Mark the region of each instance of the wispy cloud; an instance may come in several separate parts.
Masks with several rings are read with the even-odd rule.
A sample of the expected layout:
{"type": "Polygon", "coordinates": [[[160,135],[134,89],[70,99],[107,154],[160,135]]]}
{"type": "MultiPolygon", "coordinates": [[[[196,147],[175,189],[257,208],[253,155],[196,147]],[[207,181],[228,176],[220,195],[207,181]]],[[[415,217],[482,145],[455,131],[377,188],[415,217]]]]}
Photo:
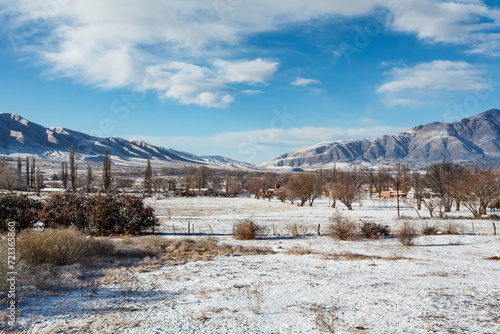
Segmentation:
{"type": "Polygon", "coordinates": [[[483,70],[479,67],[463,61],[457,61],[438,60],[430,62],[418,64],[412,67],[404,67],[394,68],[386,73],[390,76],[390,81],[383,84],[377,90],[378,93],[384,95],[385,104],[389,107],[399,106],[413,106],[421,103],[420,100],[415,98],[426,92],[449,91],[470,91],[486,89],[489,86],[483,78],[484,74],[483,70]]]}
{"type": "Polygon", "coordinates": [[[290,83],[291,85],[296,86],[302,86],[315,85],[320,84],[320,81],[315,79],[311,79],[296,77],[296,79],[290,83]]]}

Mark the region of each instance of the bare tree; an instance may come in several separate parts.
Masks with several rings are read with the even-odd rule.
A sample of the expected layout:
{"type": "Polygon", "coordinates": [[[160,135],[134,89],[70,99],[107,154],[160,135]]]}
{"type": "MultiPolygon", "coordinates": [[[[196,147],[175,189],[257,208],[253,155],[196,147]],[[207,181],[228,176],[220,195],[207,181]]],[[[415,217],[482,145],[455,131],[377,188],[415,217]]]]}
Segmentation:
{"type": "Polygon", "coordinates": [[[474,216],[476,218],[481,218],[482,214],[486,214],[486,210],[489,204],[500,197],[500,176],[498,172],[494,171],[490,168],[482,170],[476,167],[474,170],[470,169],[469,170],[466,176],[459,178],[454,184],[454,188],[457,193],[461,194],[460,197],[463,204],[474,216]]]}
{"type": "Polygon", "coordinates": [[[33,154],[32,158],[31,169],[30,185],[33,189],[35,186],[35,158],[33,154]]]}
{"type": "Polygon", "coordinates": [[[6,189],[11,192],[14,190],[20,190],[24,187],[23,178],[21,172],[16,168],[6,165],[0,168],[0,188],[6,189]]]}
{"type": "Polygon", "coordinates": [[[333,192],[334,197],[336,198],[348,208],[348,210],[353,210],[352,205],[355,201],[359,200],[361,186],[359,177],[356,172],[341,172],[337,178],[336,178],[335,182],[331,184],[331,188],[333,192]]]}
{"type": "Polygon", "coordinates": [[[312,206],[315,199],[321,195],[323,188],[323,183],[321,178],[318,174],[310,172],[311,173],[301,173],[291,176],[285,187],[285,191],[289,192],[288,195],[288,199],[292,201],[297,197],[300,201],[300,206],[304,206],[305,203],[308,202],[309,206],[312,206]]]}
{"type": "Polygon", "coordinates": [[[37,168],[36,173],[36,181],[35,185],[38,197],[39,195],[40,197],[40,192],[43,187],[43,175],[41,172],[40,168],[37,168]]]}
{"type": "Polygon", "coordinates": [[[30,185],[30,163],[29,158],[30,157],[26,156],[26,184],[28,188],[30,185]]]}
{"type": "Polygon", "coordinates": [[[103,173],[102,182],[103,190],[108,193],[111,191],[111,177],[112,179],[111,172],[111,162],[108,151],[106,148],[105,151],[103,159],[103,173]]]}
{"type": "Polygon", "coordinates": [[[453,178],[454,175],[453,172],[454,167],[452,162],[443,160],[442,163],[436,163],[431,165],[427,168],[426,177],[426,183],[428,187],[432,188],[432,190],[438,194],[441,199],[443,207],[445,212],[450,212],[452,207],[453,199],[450,188],[454,181],[453,178]]]}
{"type": "Polygon", "coordinates": [[[63,161],[61,165],[61,178],[63,185],[64,189],[67,189],[68,173],[67,162],[63,161]]]}
{"type": "Polygon", "coordinates": [[[77,167],[75,161],[75,154],[74,147],[72,144],[70,151],[70,157],[69,155],[70,164],[71,182],[72,190],[75,194],[77,190],[77,167]]]}
{"type": "Polygon", "coordinates": [[[421,201],[425,204],[424,205],[428,210],[431,218],[433,218],[433,213],[435,209],[440,209],[442,205],[442,200],[437,198],[432,199],[432,198],[430,199],[423,200],[421,201]]]}
{"type": "Polygon", "coordinates": [[[417,172],[415,172],[411,174],[411,179],[410,183],[413,188],[415,200],[416,200],[416,204],[417,210],[421,210],[421,204],[423,196],[423,182],[421,174],[417,172]]]}
{"type": "Polygon", "coordinates": [[[17,167],[20,173],[21,171],[22,173],[22,160],[20,156],[19,155],[17,162],[17,167]]]}
{"type": "Polygon", "coordinates": [[[200,166],[197,171],[195,175],[196,188],[197,187],[199,189],[206,188],[208,184],[210,178],[212,174],[209,168],[205,166],[200,166]]]}
{"type": "Polygon", "coordinates": [[[147,165],[145,173],[144,185],[145,189],[148,193],[149,196],[151,196],[152,188],[152,171],[151,164],[149,156],[147,160],[147,165]]]}
{"type": "Polygon", "coordinates": [[[89,193],[92,191],[92,182],[93,180],[92,169],[90,165],[87,166],[86,182],[85,184],[86,188],[86,192],[89,193]]]}

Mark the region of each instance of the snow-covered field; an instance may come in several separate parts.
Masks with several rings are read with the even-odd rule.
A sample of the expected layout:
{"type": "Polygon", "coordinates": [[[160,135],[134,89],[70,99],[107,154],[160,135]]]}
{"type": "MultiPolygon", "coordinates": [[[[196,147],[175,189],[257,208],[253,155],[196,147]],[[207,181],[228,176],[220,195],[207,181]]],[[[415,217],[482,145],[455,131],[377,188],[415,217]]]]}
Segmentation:
{"type": "MultiPolygon", "coordinates": [[[[149,200],[162,220],[161,232],[164,238],[175,239],[190,238],[197,239],[216,238],[219,244],[241,245],[250,247],[268,247],[273,251],[265,255],[219,256],[209,261],[192,261],[170,266],[148,265],[148,259],[143,260],[142,269],[115,269],[114,280],[104,279],[93,296],[77,290],[33,296],[22,301],[24,320],[33,314],[40,332],[145,333],[319,333],[315,320],[317,314],[328,311],[333,304],[336,308],[335,325],[338,333],[500,333],[500,262],[487,259],[500,253],[500,238],[493,235],[492,222],[463,219],[427,219],[427,224],[447,227],[451,224],[463,233],[459,235],[418,236],[415,247],[404,247],[395,239],[348,241],[337,241],[316,232],[325,233],[328,219],[336,211],[328,206],[328,199],[318,199],[313,207],[299,207],[274,201],[245,198],[173,198],[169,199],[149,200]],[[267,227],[267,236],[254,241],[237,241],[231,236],[233,225],[239,220],[247,218],[267,227]],[[289,225],[297,222],[305,235],[290,239],[289,225]],[[188,222],[195,235],[187,236],[188,222]],[[256,300],[260,292],[262,303],[256,300]]],[[[395,202],[366,199],[351,212],[338,205],[339,211],[355,220],[388,224],[393,231],[405,220],[398,220],[395,202]]],[[[426,220],[419,220],[414,210],[402,208],[401,214],[418,227],[425,226],[426,220]]],[[[471,215],[464,209],[450,214],[448,218],[471,215]]]]}

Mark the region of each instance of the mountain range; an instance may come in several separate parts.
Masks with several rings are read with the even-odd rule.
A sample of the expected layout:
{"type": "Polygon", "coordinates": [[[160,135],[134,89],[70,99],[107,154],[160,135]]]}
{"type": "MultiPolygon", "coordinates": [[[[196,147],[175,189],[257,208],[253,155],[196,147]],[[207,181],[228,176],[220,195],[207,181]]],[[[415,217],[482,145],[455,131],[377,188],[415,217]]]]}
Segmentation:
{"type": "MultiPolygon", "coordinates": [[[[500,165],[500,110],[494,109],[451,123],[438,122],[417,126],[407,131],[372,139],[361,139],[320,143],[312,146],[305,147],[283,154],[276,158],[259,165],[260,169],[284,170],[324,168],[334,164],[343,165],[391,165],[398,162],[421,168],[444,159],[459,163],[468,163],[495,166],[500,165]]],[[[130,140],[119,138],[102,138],[59,127],[45,127],[27,120],[16,114],[8,113],[0,113],[0,155],[18,155],[33,154],[45,159],[66,159],[73,145],[78,158],[85,161],[102,161],[104,150],[108,149],[112,161],[126,164],[141,163],[148,158],[168,165],[179,166],[191,164],[222,168],[232,168],[255,169],[254,165],[220,156],[204,155],[200,156],[170,148],[154,146],[140,140],[130,140]]]]}
{"type": "Polygon", "coordinates": [[[128,140],[120,138],[103,138],[91,136],[83,133],[59,127],[45,127],[27,120],[16,114],[10,113],[0,113],[0,155],[7,155],[32,154],[45,159],[63,159],[68,156],[71,146],[75,146],[75,152],[81,160],[92,161],[102,161],[105,149],[107,149],[113,162],[131,163],[149,158],[175,165],[191,164],[225,168],[256,168],[253,165],[223,157],[206,155],[200,156],[189,153],[151,145],[141,140],[128,140]]]}
{"type": "Polygon", "coordinates": [[[258,166],[264,168],[278,168],[282,169],[291,168],[318,168],[339,163],[369,165],[389,165],[397,162],[410,164],[415,167],[424,167],[432,163],[439,162],[444,159],[451,160],[456,163],[470,163],[474,164],[498,166],[500,161],[500,110],[494,109],[451,123],[438,122],[417,126],[407,131],[392,135],[386,135],[373,139],[361,139],[320,143],[315,145],[301,148],[282,155],[258,166]]]}

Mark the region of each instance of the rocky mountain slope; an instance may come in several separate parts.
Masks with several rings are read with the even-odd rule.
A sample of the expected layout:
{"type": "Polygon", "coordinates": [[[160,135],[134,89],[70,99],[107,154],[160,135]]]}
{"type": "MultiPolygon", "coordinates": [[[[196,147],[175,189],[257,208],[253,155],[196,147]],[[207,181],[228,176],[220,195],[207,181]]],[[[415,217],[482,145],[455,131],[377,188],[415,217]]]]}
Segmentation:
{"type": "Polygon", "coordinates": [[[59,127],[45,127],[27,120],[16,114],[6,113],[0,113],[0,155],[33,154],[43,158],[63,158],[67,156],[71,146],[75,146],[75,152],[84,160],[102,161],[104,150],[108,149],[112,160],[125,162],[150,158],[154,160],[169,162],[175,164],[203,164],[218,167],[251,168],[255,166],[246,163],[218,156],[199,156],[185,152],[154,146],[140,140],[128,140],[120,138],[101,138],[59,127]]]}
{"type": "Polygon", "coordinates": [[[421,167],[445,159],[460,163],[474,163],[496,165],[500,162],[500,110],[493,109],[475,116],[469,117],[453,123],[445,123],[437,122],[415,127],[407,131],[392,135],[387,135],[373,139],[363,139],[322,143],[315,145],[298,149],[280,156],[258,166],[267,168],[286,167],[300,168],[323,167],[330,164],[339,163],[374,165],[388,165],[396,162],[407,163],[416,167],[421,167]]]}

